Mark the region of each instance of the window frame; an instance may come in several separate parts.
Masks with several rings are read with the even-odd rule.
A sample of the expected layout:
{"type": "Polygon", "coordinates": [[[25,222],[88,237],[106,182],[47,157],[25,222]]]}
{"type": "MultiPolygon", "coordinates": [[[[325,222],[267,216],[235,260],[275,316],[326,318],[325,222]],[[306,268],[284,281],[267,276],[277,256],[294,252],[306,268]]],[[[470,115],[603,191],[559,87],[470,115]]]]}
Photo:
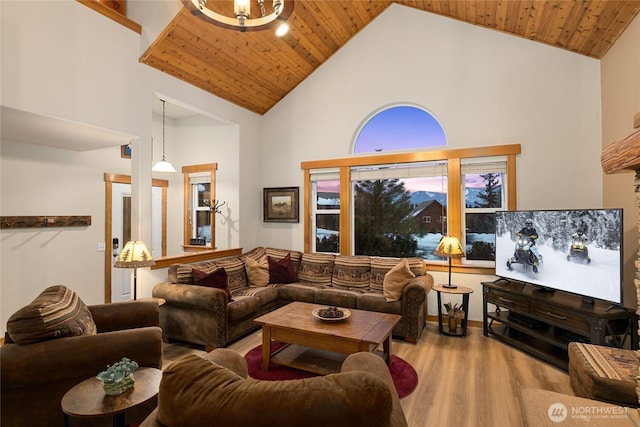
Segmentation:
{"type": "MultiPolygon", "coordinates": [[[[461,174],[462,197],[461,202],[461,214],[462,232],[460,241],[465,248],[467,244],[467,235],[466,214],[492,214],[498,211],[503,211],[508,209],[509,203],[509,194],[508,163],[506,158],[499,156],[488,159],[472,159],[465,163],[469,166],[484,169],[475,173],[481,172],[488,173],[488,172],[501,174],[501,180],[503,188],[501,195],[501,200],[500,207],[490,208],[466,207],[465,190],[465,168],[463,164],[461,174]],[[504,168],[500,165],[505,164],[504,168]]],[[[469,260],[466,256],[461,259],[462,264],[495,268],[495,261],[475,260],[469,260]]]]}
{"type": "Polygon", "coordinates": [[[190,174],[197,174],[210,173],[210,190],[211,200],[216,200],[216,177],[217,163],[206,164],[183,166],[182,171],[184,180],[183,189],[184,200],[183,221],[183,250],[187,252],[202,251],[215,249],[215,213],[210,211],[210,232],[211,240],[210,244],[200,245],[192,245],[191,240],[193,232],[193,220],[196,209],[193,201],[198,199],[194,196],[193,186],[190,180],[190,174]]]}
{"type": "MultiPolygon", "coordinates": [[[[447,177],[448,209],[447,207],[448,234],[461,240],[464,210],[462,204],[462,186],[461,163],[463,159],[504,156],[506,160],[507,174],[506,184],[507,210],[516,210],[516,156],[521,153],[521,144],[456,149],[452,149],[381,155],[374,155],[301,162],[301,168],[304,173],[304,192],[303,196],[304,222],[304,250],[309,253],[313,247],[311,239],[315,239],[311,216],[313,199],[311,177],[313,171],[320,169],[339,169],[340,183],[340,255],[350,255],[352,250],[352,209],[351,168],[359,166],[374,166],[388,164],[417,163],[443,160],[447,160],[447,177]]],[[[464,264],[461,259],[452,258],[454,270],[487,274],[495,272],[495,268],[464,264]]]]}

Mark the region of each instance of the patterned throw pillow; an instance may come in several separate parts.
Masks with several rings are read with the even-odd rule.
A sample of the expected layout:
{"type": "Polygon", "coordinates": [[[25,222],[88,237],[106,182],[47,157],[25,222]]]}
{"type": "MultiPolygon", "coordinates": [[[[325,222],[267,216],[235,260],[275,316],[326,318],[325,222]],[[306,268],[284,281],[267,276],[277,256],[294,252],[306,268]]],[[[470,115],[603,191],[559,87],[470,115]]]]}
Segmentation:
{"type": "Polygon", "coordinates": [[[96,335],[97,329],[90,311],[76,293],[63,285],[55,285],[47,288],[28,305],[20,309],[7,320],[7,331],[11,339],[17,344],[29,344],[56,338],[86,335],[96,335]]]}
{"type": "Polygon", "coordinates": [[[297,281],[297,274],[292,264],[290,255],[286,255],[282,260],[277,261],[270,256],[268,256],[269,272],[269,283],[274,284],[282,284],[293,283],[297,281]]]}
{"type": "Polygon", "coordinates": [[[192,271],[193,280],[195,285],[210,287],[221,289],[227,293],[229,302],[233,301],[229,288],[228,283],[228,276],[224,268],[220,268],[210,273],[209,273],[194,269],[192,271]]]}
{"type": "Polygon", "coordinates": [[[397,301],[401,299],[404,288],[416,275],[410,270],[408,259],[404,258],[384,276],[383,285],[383,291],[387,302],[397,301]]]}
{"type": "Polygon", "coordinates": [[[266,255],[258,261],[257,261],[250,257],[245,258],[245,267],[248,278],[249,284],[253,286],[257,286],[261,287],[266,286],[269,282],[269,265],[266,255]]]}

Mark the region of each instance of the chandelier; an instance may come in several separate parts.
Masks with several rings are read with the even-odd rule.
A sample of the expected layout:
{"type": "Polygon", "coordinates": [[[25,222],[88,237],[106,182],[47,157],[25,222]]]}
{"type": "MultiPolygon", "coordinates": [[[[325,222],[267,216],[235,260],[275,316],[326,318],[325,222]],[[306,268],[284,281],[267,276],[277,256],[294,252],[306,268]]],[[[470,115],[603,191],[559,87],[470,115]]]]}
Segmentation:
{"type": "Polygon", "coordinates": [[[233,0],[233,18],[229,9],[226,15],[223,9],[224,5],[231,2],[200,0],[182,0],[183,5],[195,16],[197,16],[212,24],[226,28],[238,30],[241,32],[250,31],[258,31],[270,28],[280,24],[276,29],[276,36],[283,36],[287,32],[289,27],[286,21],[293,9],[294,0],[274,0],[268,2],[273,4],[268,8],[265,4],[266,0],[254,0],[253,2],[258,4],[260,17],[253,17],[251,10],[251,0],[233,0]],[[215,6],[216,10],[206,7],[207,4],[215,6]]]}

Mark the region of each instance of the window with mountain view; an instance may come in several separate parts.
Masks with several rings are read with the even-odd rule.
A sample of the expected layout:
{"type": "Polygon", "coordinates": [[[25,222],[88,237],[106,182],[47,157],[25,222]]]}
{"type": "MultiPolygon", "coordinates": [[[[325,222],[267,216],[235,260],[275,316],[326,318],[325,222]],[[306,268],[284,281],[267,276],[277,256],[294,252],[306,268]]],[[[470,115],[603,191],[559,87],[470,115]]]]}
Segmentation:
{"type": "Polygon", "coordinates": [[[339,180],[334,179],[330,176],[320,174],[315,177],[313,185],[314,205],[314,215],[313,213],[315,236],[315,243],[314,252],[320,252],[339,253],[340,219],[340,203],[339,180]]]}
{"type": "Polygon", "coordinates": [[[467,173],[463,174],[464,192],[464,230],[463,239],[466,249],[466,261],[495,261],[495,226],[494,211],[503,210],[505,205],[505,194],[503,190],[504,174],[503,169],[500,165],[490,164],[484,173],[467,173]]]}
{"type": "Polygon", "coordinates": [[[448,261],[433,254],[441,238],[446,235],[458,237],[465,248],[466,257],[452,260],[455,266],[492,269],[495,264],[495,243],[494,216],[496,211],[515,209],[515,181],[515,161],[521,146],[513,145],[432,150],[447,145],[445,133],[437,119],[423,109],[410,106],[395,106],[381,110],[364,123],[354,140],[353,153],[361,155],[339,159],[302,162],[301,166],[308,174],[309,179],[305,182],[310,199],[305,219],[309,238],[305,243],[305,250],[358,255],[408,257],[422,257],[428,262],[440,263],[448,261]]]}
{"type": "Polygon", "coordinates": [[[372,255],[406,257],[419,256],[428,259],[439,259],[432,254],[440,239],[447,231],[446,215],[447,195],[447,162],[432,162],[407,165],[383,165],[376,167],[352,168],[351,175],[353,186],[354,226],[354,254],[359,255],[372,255]]]}

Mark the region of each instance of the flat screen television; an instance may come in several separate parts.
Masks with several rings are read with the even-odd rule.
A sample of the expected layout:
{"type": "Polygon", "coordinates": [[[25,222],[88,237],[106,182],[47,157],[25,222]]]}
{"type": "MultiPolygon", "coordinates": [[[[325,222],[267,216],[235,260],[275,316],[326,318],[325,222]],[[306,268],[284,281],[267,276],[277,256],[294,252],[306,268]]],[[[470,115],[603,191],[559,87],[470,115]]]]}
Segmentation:
{"type": "Polygon", "coordinates": [[[622,209],[584,209],[582,210],[555,210],[499,211],[495,213],[496,231],[495,247],[496,253],[496,275],[508,279],[537,285],[546,290],[560,290],[583,296],[584,302],[592,302],[594,298],[622,305],[623,231],[623,220],[622,209]],[[528,221],[534,230],[526,229],[528,221]]]}

